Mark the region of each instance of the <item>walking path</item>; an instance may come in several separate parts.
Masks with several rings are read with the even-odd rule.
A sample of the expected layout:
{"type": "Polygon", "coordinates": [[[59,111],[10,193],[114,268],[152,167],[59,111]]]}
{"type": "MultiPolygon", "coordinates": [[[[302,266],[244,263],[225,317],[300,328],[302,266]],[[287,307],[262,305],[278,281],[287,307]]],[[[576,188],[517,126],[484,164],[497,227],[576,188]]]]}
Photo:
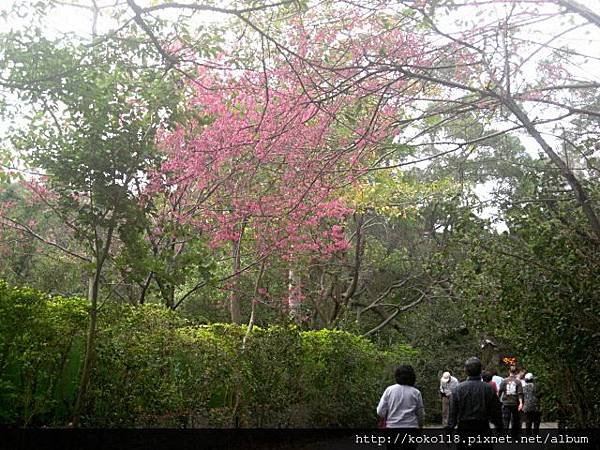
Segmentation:
{"type": "MultiPolygon", "coordinates": [[[[556,422],[542,422],[540,425],[540,429],[557,429],[558,427],[558,423],[556,422]]],[[[442,429],[443,427],[442,425],[438,424],[434,424],[432,425],[428,425],[423,428],[427,429],[442,429]]],[[[525,428],[523,423],[523,429],[525,428]]]]}

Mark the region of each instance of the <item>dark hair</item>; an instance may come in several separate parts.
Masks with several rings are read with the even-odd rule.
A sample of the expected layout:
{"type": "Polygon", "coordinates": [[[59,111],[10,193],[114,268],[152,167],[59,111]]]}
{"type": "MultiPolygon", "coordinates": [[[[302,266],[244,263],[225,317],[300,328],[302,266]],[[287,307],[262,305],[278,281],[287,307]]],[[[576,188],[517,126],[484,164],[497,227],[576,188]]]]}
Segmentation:
{"type": "Polygon", "coordinates": [[[468,376],[478,376],[481,374],[482,366],[481,361],[476,357],[470,357],[465,363],[465,370],[468,376]]]}
{"type": "Polygon", "coordinates": [[[492,374],[491,372],[486,370],[482,372],[482,380],[485,382],[490,382],[492,379],[492,374]]]}
{"type": "Polygon", "coordinates": [[[397,383],[401,385],[405,385],[414,386],[416,379],[416,375],[414,370],[412,366],[408,365],[400,365],[395,371],[395,379],[397,383]]]}

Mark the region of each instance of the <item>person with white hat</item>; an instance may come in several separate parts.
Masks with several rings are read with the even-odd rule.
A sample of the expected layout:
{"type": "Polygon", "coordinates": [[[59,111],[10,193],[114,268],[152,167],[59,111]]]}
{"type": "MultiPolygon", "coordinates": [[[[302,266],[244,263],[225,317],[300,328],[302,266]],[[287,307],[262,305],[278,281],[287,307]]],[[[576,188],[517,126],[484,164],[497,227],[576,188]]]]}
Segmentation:
{"type": "Polygon", "coordinates": [[[541,414],[539,406],[539,396],[535,382],[535,378],[532,373],[527,373],[524,377],[526,384],[523,388],[523,398],[524,396],[523,412],[526,428],[526,433],[530,434],[533,426],[533,433],[538,433],[541,421],[541,414]]]}
{"type": "Polygon", "coordinates": [[[442,423],[444,427],[448,425],[449,411],[450,399],[452,392],[459,384],[457,379],[451,375],[451,374],[448,370],[442,374],[440,381],[440,394],[442,401],[442,423]]]}

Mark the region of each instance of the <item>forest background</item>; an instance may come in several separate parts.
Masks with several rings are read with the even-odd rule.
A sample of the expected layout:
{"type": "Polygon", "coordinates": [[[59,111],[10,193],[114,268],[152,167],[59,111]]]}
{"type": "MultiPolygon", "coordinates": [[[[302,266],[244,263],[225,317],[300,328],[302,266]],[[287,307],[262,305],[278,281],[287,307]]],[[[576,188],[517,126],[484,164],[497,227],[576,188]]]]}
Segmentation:
{"type": "Polygon", "coordinates": [[[598,247],[600,243],[598,110],[598,9],[569,0],[425,1],[306,1],[252,2],[96,0],[31,2],[15,0],[2,7],[0,75],[2,126],[0,206],[0,411],[0,423],[21,425],[278,427],[283,426],[373,426],[375,405],[396,364],[414,364],[430,422],[439,421],[438,377],[449,368],[459,375],[465,358],[479,355],[488,368],[506,371],[501,359],[513,356],[538,378],[545,418],[576,426],[599,426],[600,394],[596,381],[600,338],[598,247]]]}

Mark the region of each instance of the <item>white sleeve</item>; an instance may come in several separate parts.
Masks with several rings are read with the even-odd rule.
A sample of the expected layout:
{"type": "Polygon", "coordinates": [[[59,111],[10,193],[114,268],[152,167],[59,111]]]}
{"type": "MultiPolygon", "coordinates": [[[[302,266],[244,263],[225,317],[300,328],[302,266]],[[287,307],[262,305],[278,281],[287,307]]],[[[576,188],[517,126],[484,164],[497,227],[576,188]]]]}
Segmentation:
{"type": "Polygon", "coordinates": [[[418,419],[419,426],[422,426],[424,419],[425,412],[422,397],[420,391],[417,391],[418,395],[417,396],[417,411],[416,411],[418,419]]]}
{"type": "Polygon", "coordinates": [[[384,419],[387,415],[388,409],[388,389],[386,389],[383,394],[381,398],[377,407],[377,413],[380,417],[384,417],[384,419]]]}

